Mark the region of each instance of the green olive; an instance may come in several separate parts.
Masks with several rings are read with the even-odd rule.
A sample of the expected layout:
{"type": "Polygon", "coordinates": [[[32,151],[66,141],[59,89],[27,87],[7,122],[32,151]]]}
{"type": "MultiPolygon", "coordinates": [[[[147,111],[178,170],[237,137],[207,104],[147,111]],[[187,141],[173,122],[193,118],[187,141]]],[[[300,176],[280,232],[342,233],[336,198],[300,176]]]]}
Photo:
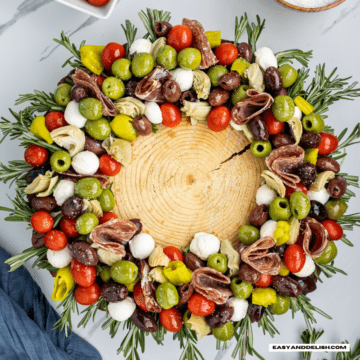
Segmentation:
{"type": "Polygon", "coordinates": [[[178,54],[177,58],[179,66],[185,69],[192,70],[194,70],[200,66],[201,62],[201,53],[198,49],[194,48],[186,48],[182,50],[178,54]]]}
{"type": "Polygon", "coordinates": [[[233,336],[234,332],[234,327],[233,325],[230,321],[218,328],[214,328],[213,327],[212,332],[215,338],[219,340],[224,341],[230,340],[233,336]]]}
{"type": "Polygon", "coordinates": [[[72,87],[70,84],[66,83],[65,83],[58,86],[55,91],[54,98],[57,103],[62,106],[66,106],[71,100],[71,91],[72,87]]]}
{"type": "Polygon", "coordinates": [[[278,69],[282,77],[283,83],[283,87],[286,88],[287,88],[294,84],[294,83],[297,79],[298,75],[297,70],[290,65],[289,64],[285,64],[281,66],[278,69]]]}
{"type": "Polygon", "coordinates": [[[99,220],[95,214],[91,213],[87,213],[80,215],[77,219],[75,225],[76,230],[81,234],[84,235],[90,234],[95,227],[99,224],[99,220]]]}
{"type": "Polygon", "coordinates": [[[223,274],[226,273],[226,272],[228,268],[228,260],[226,255],[218,253],[210,255],[210,256],[207,261],[207,266],[216,270],[223,274]]]}
{"type": "Polygon", "coordinates": [[[100,275],[101,279],[105,282],[108,282],[111,278],[110,266],[106,266],[101,270],[100,275]]]}
{"type": "Polygon", "coordinates": [[[101,118],[97,120],[88,120],[85,125],[85,129],[88,134],[93,138],[97,140],[103,141],[104,140],[111,134],[111,129],[110,124],[108,120],[104,118],[101,118]]]}
{"type": "Polygon", "coordinates": [[[271,143],[269,141],[265,142],[266,141],[260,141],[256,140],[252,142],[250,148],[252,152],[255,157],[262,158],[266,157],[271,153],[272,149],[271,143]]]}
{"type": "Polygon", "coordinates": [[[279,315],[285,314],[288,310],[290,306],[290,297],[282,295],[278,293],[276,295],[276,302],[269,305],[269,308],[274,314],[279,315]]]}
{"type": "Polygon", "coordinates": [[[139,53],[134,56],[134,57],[132,61],[131,68],[133,73],[135,77],[142,78],[149,74],[153,69],[155,64],[154,58],[153,58],[151,54],[147,53],[139,53]]]}
{"type": "Polygon", "coordinates": [[[276,119],[282,122],[286,122],[292,118],[295,110],[295,106],[294,102],[291,97],[284,95],[280,95],[275,98],[272,107],[272,112],[276,119]]]}
{"type": "Polygon", "coordinates": [[[321,133],[324,129],[325,128],[325,124],[323,119],[320,114],[312,113],[308,115],[307,115],[302,119],[302,123],[305,130],[309,132],[321,133]]]}
{"type": "Polygon", "coordinates": [[[112,68],[111,68],[113,75],[123,81],[127,81],[131,79],[132,75],[131,68],[131,61],[128,59],[124,58],[116,60],[112,65],[112,68]]]}
{"type": "Polygon", "coordinates": [[[208,73],[207,73],[210,79],[212,84],[214,87],[218,86],[218,82],[220,78],[224,75],[228,73],[228,71],[226,67],[221,65],[215,65],[208,70],[208,73]]]}
{"type": "Polygon", "coordinates": [[[284,221],[288,220],[290,218],[291,214],[290,206],[289,201],[285,198],[279,197],[277,197],[270,203],[269,208],[269,215],[272,220],[279,221],[283,220],[284,221]]]}
{"type": "Polygon", "coordinates": [[[246,299],[251,295],[253,288],[252,284],[248,282],[244,281],[239,277],[234,277],[231,281],[230,287],[233,292],[234,296],[240,299],[246,299]]]}
{"type": "Polygon", "coordinates": [[[91,120],[96,120],[100,119],[103,115],[103,107],[102,103],[98,100],[94,98],[89,98],[84,99],[80,101],[79,106],[79,111],[86,119],[91,120]]]}
{"type": "Polygon", "coordinates": [[[290,199],[290,208],[293,215],[296,219],[300,220],[305,218],[309,213],[311,206],[310,200],[309,199],[305,193],[301,192],[295,192],[291,194],[290,199]]]}
{"type": "Polygon", "coordinates": [[[250,89],[251,88],[247,85],[242,85],[233,91],[233,92],[231,96],[231,100],[233,105],[237,105],[235,104],[237,103],[247,98],[248,98],[246,91],[250,89]]]}
{"type": "Polygon", "coordinates": [[[169,282],[166,282],[159,285],[156,291],[156,299],[160,306],[164,309],[169,309],[177,305],[179,301],[179,295],[177,290],[175,286],[169,282]]]}
{"type": "Polygon", "coordinates": [[[252,244],[259,239],[260,239],[260,233],[259,229],[251,225],[245,225],[240,228],[238,235],[239,241],[245,245],[247,245],[247,246],[252,244]]]}
{"type": "Polygon", "coordinates": [[[132,283],[137,278],[138,274],[138,268],[135,264],[135,263],[125,260],[121,260],[112,265],[110,270],[111,276],[112,279],[117,282],[124,285],[132,283]]]}
{"type": "Polygon", "coordinates": [[[321,265],[330,263],[331,262],[334,260],[337,254],[337,249],[336,245],[334,241],[329,241],[328,245],[323,252],[322,252],[320,256],[316,258],[316,262],[321,265]]]}
{"type": "Polygon", "coordinates": [[[70,155],[67,151],[59,150],[58,150],[51,155],[50,160],[50,164],[53,169],[57,172],[63,172],[69,169],[71,165],[71,159],[70,155]]]}
{"type": "Polygon", "coordinates": [[[101,183],[100,182],[97,178],[86,177],[77,181],[75,185],[75,194],[79,196],[84,199],[95,199],[101,195],[102,191],[101,183]]]}
{"type": "Polygon", "coordinates": [[[114,196],[111,190],[109,189],[104,189],[98,199],[100,203],[102,210],[105,212],[111,211],[114,207],[115,205],[115,201],[114,196]]]}
{"type": "Polygon", "coordinates": [[[325,205],[328,214],[328,218],[333,220],[337,220],[343,216],[346,211],[348,207],[348,206],[344,200],[340,199],[333,199],[328,201],[325,205]]]}
{"type": "Polygon", "coordinates": [[[157,64],[164,67],[168,70],[171,70],[176,68],[177,64],[177,53],[175,49],[171,46],[170,45],[167,45],[160,47],[156,55],[156,60],[157,64]]]}
{"type": "Polygon", "coordinates": [[[113,100],[117,100],[121,98],[125,95],[125,86],[123,82],[119,79],[116,77],[108,77],[103,81],[102,86],[102,90],[105,95],[106,96],[113,100]]]}

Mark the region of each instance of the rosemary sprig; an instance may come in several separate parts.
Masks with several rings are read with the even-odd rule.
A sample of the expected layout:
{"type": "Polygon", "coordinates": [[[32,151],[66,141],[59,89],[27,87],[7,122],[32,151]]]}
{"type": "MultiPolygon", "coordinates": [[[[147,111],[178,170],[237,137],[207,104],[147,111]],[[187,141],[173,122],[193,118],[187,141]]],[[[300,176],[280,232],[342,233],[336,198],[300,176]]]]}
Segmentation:
{"type": "Polygon", "coordinates": [[[153,338],[156,342],[159,345],[163,345],[163,343],[165,335],[167,332],[165,329],[160,323],[158,314],[154,314],[154,318],[158,325],[158,331],[151,334],[153,338]]]}
{"type": "Polygon", "coordinates": [[[125,27],[122,23],[121,26],[125,34],[125,35],[127,41],[126,46],[125,52],[126,50],[126,57],[130,58],[129,57],[129,50],[131,46],[135,40],[137,29],[129,20],[126,20],[125,23],[125,27]]]}
{"type": "Polygon", "coordinates": [[[289,62],[292,64],[294,60],[298,61],[299,63],[305,67],[308,67],[308,62],[310,61],[308,60],[312,58],[312,50],[305,52],[301,50],[297,49],[292,49],[290,50],[282,51],[275,54],[276,57],[278,61],[278,66],[280,66],[284,64],[289,62]]]}
{"type": "Polygon", "coordinates": [[[43,257],[46,255],[47,249],[44,245],[43,247],[37,249],[32,247],[25,250],[21,253],[13,256],[9,258],[4,262],[9,265],[10,265],[10,269],[9,272],[12,272],[23,266],[26,262],[35,257],[43,257]]]}
{"type": "Polygon", "coordinates": [[[71,44],[69,37],[68,38],[62,30],[60,40],[54,38],[53,40],[60,45],[65,47],[72,55],[69,59],[68,58],[62,66],[63,67],[64,67],[69,64],[70,66],[74,68],[83,66],[82,62],[81,61],[80,51],[81,47],[85,45],[85,41],[82,41],[78,49],[75,44],[71,44]]]}
{"type": "Polygon", "coordinates": [[[342,226],[343,230],[347,230],[352,231],[354,226],[359,227],[360,227],[360,213],[353,213],[355,214],[344,215],[338,220],[337,220],[340,225],[342,226]]]}
{"type": "MultiPolygon", "coordinates": [[[[360,339],[359,339],[356,344],[354,349],[350,352],[338,352],[336,355],[336,360],[359,360],[360,358],[360,339]]],[[[346,341],[342,341],[341,344],[349,344],[349,342],[345,340],[346,341]]]]}
{"type": "Polygon", "coordinates": [[[170,12],[166,11],[159,10],[147,8],[145,13],[144,9],[138,13],[139,16],[144,25],[144,26],[147,31],[147,32],[144,37],[145,39],[149,38],[151,42],[152,42],[156,41],[157,37],[157,36],[154,29],[155,27],[155,22],[162,21],[164,21],[169,22],[171,18],[170,12]]]}
{"type": "Polygon", "coordinates": [[[197,337],[194,331],[193,331],[189,329],[185,326],[183,326],[181,330],[178,332],[174,334],[173,339],[175,340],[179,340],[180,344],[180,348],[183,349],[183,350],[180,356],[179,360],[198,360],[200,359],[205,360],[204,358],[196,346],[197,342],[197,337]]]}
{"type": "MultiPolygon", "coordinates": [[[[313,331],[309,331],[307,328],[306,330],[302,332],[301,337],[303,344],[315,344],[318,339],[323,335],[324,331],[325,330],[322,330],[318,332],[314,329],[311,330],[313,331]]],[[[308,351],[304,352],[303,353],[303,360],[310,360],[311,358],[312,352],[308,351]]]]}
{"type": "MultiPolygon", "coordinates": [[[[257,24],[253,23],[248,23],[246,27],[247,32],[248,36],[248,42],[254,53],[256,50],[256,45],[259,38],[261,34],[265,27],[265,20],[261,21],[260,17],[257,14],[256,20],[257,18],[257,24]]],[[[245,17],[247,21],[248,19],[247,14],[245,12],[245,17]]]]}
{"type": "Polygon", "coordinates": [[[0,211],[6,211],[11,213],[5,219],[5,221],[18,222],[23,222],[30,223],[31,216],[36,212],[32,208],[18,192],[13,200],[8,196],[9,200],[10,200],[14,207],[13,209],[11,208],[0,206],[0,211]]]}
{"type": "Polygon", "coordinates": [[[359,184],[359,176],[351,175],[350,175],[347,173],[339,173],[336,175],[341,176],[346,179],[347,183],[348,186],[352,186],[358,188],[360,187],[359,184]]]}
{"type": "Polygon", "coordinates": [[[8,165],[4,165],[3,163],[0,163],[0,182],[6,183],[11,180],[9,187],[11,187],[14,182],[17,181],[25,180],[27,171],[31,169],[31,165],[30,167],[24,160],[15,160],[13,161],[9,161],[8,165]]]}
{"type": "Polygon", "coordinates": [[[113,338],[114,338],[120,326],[121,322],[117,321],[110,317],[104,322],[102,326],[102,330],[109,328],[109,333],[112,339],[113,338]]]}
{"type": "Polygon", "coordinates": [[[247,17],[243,16],[242,15],[239,22],[239,19],[237,15],[235,18],[235,32],[234,41],[235,47],[247,27],[248,23],[248,21],[247,17]]]}
{"type": "Polygon", "coordinates": [[[345,149],[350,146],[360,143],[360,141],[356,141],[360,136],[360,123],[359,123],[355,125],[355,126],[351,133],[350,133],[346,139],[344,139],[345,136],[349,128],[345,128],[340,134],[337,138],[338,138],[339,144],[336,150],[331,155],[332,159],[338,160],[346,155],[345,149]],[[343,154],[341,154],[341,150],[342,152],[343,150],[343,154]]]}
{"type": "Polygon", "coordinates": [[[132,321],[131,318],[126,321],[124,325],[128,330],[127,334],[121,343],[121,344],[117,351],[117,354],[123,353],[124,358],[127,360],[140,360],[139,354],[137,349],[139,345],[143,354],[145,350],[145,332],[140,330],[132,321]]]}
{"type": "Polygon", "coordinates": [[[265,311],[261,319],[258,324],[258,327],[262,327],[263,329],[263,334],[265,335],[267,331],[272,338],[274,337],[276,333],[280,335],[279,331],[277,329],[274,325],[273,323],[275,320],[274,316],[273,315],[270,311],[269,309],[265,309],[265,311]]]}
{"type": "Polygon", "coordinates": [[[352,242],[348,239],[347,239],[345,235],[343,235],[343,236],[340,240],[346,244],[348,246],[352,247],[354,246],[352,242]]]}
{"type": "MultiPolygon", "coordinates": [[[[322,272],[328,278],[330,278],[337,273],[340,273],[347,276],[348,274],[342,270],[333,266],[334,262],[333,260],[330,264],[319,264],[315,258],[315,262],[322,272]]],[[[320,276],[318,273],[316,268],[314,272],[314,273],[317,278],[321,283],[322,281],[322,279],[321,281],[320,276]]]]}
{"type": "Polygon", "coordinates": [[[80,314],[85,314],[84,316],[79,322],[77,326],[78,328],[82,326],[85,328],[90,319],[92,318],[93,323],[94,322],[96,314],[99,308],[102,307],[102,306],[105,301],[106,304],[106,301],[100,296],[99,300],[95,303],[85,308],[80,314]]]}
{"type": "Polygon", "coordinates": [[[288,91],[288,96],[289,96],[294,99],[303,92],[304,85],[305,81],[309,76],[310,69],[307,69],[304,67],[299,70],[298,71],[298,77],[294,84],[291,87],[287,89],[288,91]]]}

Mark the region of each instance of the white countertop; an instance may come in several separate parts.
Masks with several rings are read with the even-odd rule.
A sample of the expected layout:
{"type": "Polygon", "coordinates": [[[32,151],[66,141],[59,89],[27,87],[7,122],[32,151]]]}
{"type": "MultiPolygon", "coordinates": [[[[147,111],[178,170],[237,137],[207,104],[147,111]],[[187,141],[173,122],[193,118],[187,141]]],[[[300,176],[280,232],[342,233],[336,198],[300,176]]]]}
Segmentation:
{"type": "MultiPolygon", "coordinates": [[[[10,119],[9,107],[14,108],[14,103],[19,94],[31,92],[35,89],[47,91],[55,91],[56,83],[69,71],[60,67],[69,56],[68,52],[55,44],[51,39],[58,38],[63,29],[76,45],[86,38],[87,44],[104,45],[112,41],[124,43],[125,39],[120,25],[128,18],[138,27],[138,36],[143,36],[145,31],[136,13],[153,3],[157,9],[169,10],[172,14],[171,24],[180,23],[183,16],[199,20],[207,30],[222,30],[223,38],[233,39],[235,15],[241,16],[245,11],[253,22],[257,13],[266,20],[266,27],[259,41],[259,46],[269,46],[274,52],[295,48],[315,51],[311,64],[312,72],[316,65],[325,62],[328,72],[338,66],[339,74],[344,77],[352,75],[354,80],[360,80],[358,36],[359,32],[360,0],[349,0],[338,7],[323,13],[300,13],[285,8],[271,0],[191,0],[172,1],[120,0],[110,18],[104,21],[97,19],[50,0],[13,0],[0,7],[1,89],[0,115],[10,119]]],[[[332,316],[332,322],[316,314],[317,323],[316,328],[327,330],[321,339],[321,343],[338,343],[346,339],[353,344],[360,334],[360,315],[359,306],[360,290],[358,278],[360,271],[359,253],[360,249],[359,239],[360,231],[357,229],[347,237],[356,245],[351,249],[341,242],[337,243],[339,252],[335,265],[348,273],[347,277],[340,274],[318,285],[318,290],[310,295],[313,304],[332,316]]],[[[268,352],[268,343],[299,343],[301,333],[306,327],[301,314],[296,314],[295,320],[291,320],[291,313],[276,318],[275,324],[281,334],[273,339],[263,335],[260,329],[254,324],[254,347],[267,360],[278,359],[300,359],[300,354],[277,354],[268,352]]],[[[116,351],[125,333],[120,330],[114,339],[110,338],[107,331],[100,330],[105,316],[99,311],[94,324],[89,323],[87,329],[75,330],[78,334],[86,339],[99,350],[104,360],[116,359],[116,351]]],[[[31,246],[31,233],[24,224],[6,223],[3,219],[5,214],[1,213],[0,244],[14,255],[31,246]]],[[[337,134],[345,127],[352,129],[359,120],[360,99],[353,101],[343,101],[332,105],[327,123],[335,128],[337,134]]],[[[178,359],[180,355],[178,343],[173,343],[169,334],[163,347],[157,347],[151,337],[147,337],[146,352],[142,358],[159,360],[178,359]]],[[[53,279],[46,270],[34,271],[28,262],[26,266],[39,284],[52,305],[56,305],[51,299],[53,279]]],[[[6,139],[0,148],[0,161],[6,163],[10,160],[23,158],[23,149],[17,146],[17,142],[6,139]]],[[[206,359],[231,359],[231,350],[217,355],[214,338],[208,337],[200,342],[199,348],[206,359]]],[[[358,156],[360,146],[356,146],[346,160],[341,171],[360,176],[360,167],[358,156]]],[[[13,196],[15,191],[1,184],[0,203],[6,206],[11,205],[5,194],[13,196]]],[[[359,210],[358,200],[353,199],[348,210],[349,214],[359,210]]],[[[312,359],[321,358],[315,354],[312,359]]],[[[74,315],[73,324],[77,323],[74,315]]]]}

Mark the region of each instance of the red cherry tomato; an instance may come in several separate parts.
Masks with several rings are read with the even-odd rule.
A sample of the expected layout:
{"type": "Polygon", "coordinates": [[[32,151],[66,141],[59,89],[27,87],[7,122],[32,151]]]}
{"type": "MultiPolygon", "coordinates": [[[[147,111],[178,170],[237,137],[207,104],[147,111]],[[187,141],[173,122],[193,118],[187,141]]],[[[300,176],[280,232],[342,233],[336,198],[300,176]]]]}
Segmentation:
{"type": "Polygon", "coordinates": [[[120,44],[113,42],[111,42],[106,45],[102,53],[101,60],[102,58],[102,63],[104,67],[106,70],[110,70],[112,66],[113,63],[117,60],[125,57],[125,51],[124,47],[120,44]]]}
{"type": "Polygon", "coordinates": [[[169,257],[171,261],[183,261],[183,255],[181,251],[176,247],[174,246],[168,246],[163,249],[163,250],[165,254],[169,257]]]}
{"type": "Polygon", "coordinates": [[[337,149],[338,145],[338,140],[336,136],[332,134],[328,133],[321,133],[321,142],[319,146],[318,147],[319,151],[318,154],[321,155],[328,155],[332,153],[337,149]]]}
{"type": "Polygon", "coordinates": [[[87,0],[90,4],[96,6],[100,6],[104,5],[110,1],[108,0],[87,0]]]}
{"type": "Polygon", "coordinates": [[[159,317],[160,323],[167,331],[174,333],[180,331],[183,325],[183,320],[180,312],[175,308],[172,308],[168,309],[163,309],[160,313],[159,317]]]}
{"type": "Polygon", "coordinates": [[[160,107],[162,114],[163,121],[162,122],[163,125],[169,127],[173,127],[177,126],[181,123],[182,117],[181,111],[180,110],[175,104],[169,103],[165,103],[160,106],[160,107]]]}
{"type": "Polygon", "coordinates": [[[112,220],[118,219],[118,217],[115,213],[111,212],[104,212],[102,217],[99,218],[99,223],[102,224],[112,220]]]}
{"type": "Polygon", "coordinates": [[[99,284],[95,283],[89,287],[85,287],[79,286],[75,289],[74,296],[76,302],[82,305],[91,305],[95,303],[99,300],[100,294],[100,289],[99,284]]]}
{"type": "Polygon", "coordinates": [[[100,90],[102,89],[102,85],[105,79],[103,76],[97,76],[96,78],[96,82],[98,86],[100,89],[100,90]]]}
{"type": "Polygon", "coordinates": [[[290,198],[291,194],[294,192],[302,192],[306,194],[307,194],[308,190],[306,186],[302,184],[297,184],[296,188],[286,187],[286,192],[285,196],[286,198],[290,198]]]}
{"type": "Polygon", "coordinates": [[[50,132],[58,128],[66,126],[68,124],[65,119],[64,114],[63,112],[57,111],[52,111],[45,115],[45,125],[49,132],[50,132]]]}
{"type": "Polygon", "coordinates": [[[65,217],[61,219],[60,224],[60,229],[64,232],[66,236],[71,238],[76,237],[80,235],[76,229],[75,225],[77,219],[70,219],[65,217]]]}
{"type": "Polygon", "coordinates": [[[230,65],[237,59],[238,55],[238,51],[237,47],[233,44],[229,43],[224,43],[217,47],[215,51],[215,55],[219,61],[219,65],[220,64],[224,66],[230,65]]]}
{"type": "Polygon", "coordinates": [[[293,244],[288,247],[285,251],[284,256],[284,262],[288,270],[293,273],[299,272],[303,267],[305,263],[306,257],[305,253],[303,249],[300,245],[296,244],[293,244]]]}
{"type": "Polygon", "coordinates": [[[44,211],[36,211],[31,217],[30,222],[32,227],[36,232],[41,233],[45,233],[49,232],[52,228],[54,224],[54,221],[52,217],[48,212],[44,211]]]}
{"type": "Polygon", "coordinates": [[[193,39],[193,35],[191,30],[188,26],[184,25],[175,25],[170,31],[167,38],[167,44],[171,46],[178,52],[182,50],[191,46],[193,39]]]}
{"type": "Polygon", "coordinates": [[[102,173],[107,176],[114,176],[118,174],[120,172],[121,168],[121,164],[113,158],[112,157],[112,156],[108,154],[105,154],[100,157],[100,161],[99,168],[102,173]]]}
{"type": "Polygon", "coordinates": [[[78,261],[75,258],[71,264],[71,272],[75,282],[79,285],[86,288],[94,284],[95,280],[96,280],[97,272],[96,266],[91,266],[85,265],[78,261]]]}
{"type": "Polygon", "coordinates": [[[25,151],[24,154],[24,158],[27,163],[31,166],[38,166],[42,165],[47,161],[48,157],[48,150],[43,147],[38,145],[32,144],[34,145],[30,145],[25,151]]]}
{"type": "Polygon", "coordinates": [[[45,246],[49,249],[54,251],[58,251],[63,249],[67,246],[68,240],[64,232],[63,232],[59,230],[51,230],[46,234],[44,238],[45,246]]]}
{"type": "Polygon", "coordinates": [[[329,220],[326,220],[321,223],[325,228],[327,231],[329,235],[329,239],[333,241],[335,241],[340,240],[343,236],[343,230],[340,224],[339,225],[336,221],[328,219],[329,220]]]}
{"type": "Polygon", "coordinates": [[[281,121],[277,120],[273,114],[271,109],[267,109],[262,115],[262,119],[266,122],[268,128],[269,134],[270,135],[275,135],[280,133],[283,131],[285,124],[284,122],[279,122],[281,121]]]}
{"type": "Polygon", "coordinates": [[[214,132],[218,132],[222,131],[226,129],[230,123],[231,119],[231,113],[227,106],[219,106],[214,108],[210,111],[210,112],[207,118],[208,127],[214,132]]]}
{"type": "Polygon", "coordinates": [[[188,308],[191,313],[198,316],[206,316],[211,314],[215,309],[215,304],[213,301],[206,299],[203,295],[196,293],[191,296],[191,297],[188,303],[188,308]]]}
{"type": "Polygon", "coordinates": [[[145,298],[142,291],[140,282],[139,284],[138,282],[134,287],[133,292],[134,299],[136,303],[142,310],[147,311],[147,309],[145,303],[145,298]]]}
{"type": "Polygon", "coordinates": [[[271,275],[261,274],[261,276],[259,280],[255,283],[255,286],[263,288],[266,288],[270,286],[272,281],[272,277],[271,275]]]}

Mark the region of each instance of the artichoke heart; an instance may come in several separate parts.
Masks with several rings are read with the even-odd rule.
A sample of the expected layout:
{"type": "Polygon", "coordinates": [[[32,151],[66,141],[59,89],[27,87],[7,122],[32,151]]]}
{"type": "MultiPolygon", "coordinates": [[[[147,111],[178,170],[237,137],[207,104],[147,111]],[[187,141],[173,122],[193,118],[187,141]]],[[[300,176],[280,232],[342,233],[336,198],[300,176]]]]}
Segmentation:
{"type": "Polygon", "coordinates": [[[50,195],[52,191],[58,180],[58,176],[53,177],[54,173],[54,171],[47,171],[44,176],[41,174],[36,177],[24,190],[25,194],[38,194],[38,196],[43,197],[50,195]]]}
{"type": "Polygon", "coordinates": [[[51,137],[56,144],[61,147],[65,148],[69,153],[72,158],[74,156],[85,149],[85,136],[84,132],[74,125],[69,125],[54,130],[50,133],[51,137]]]}
{"type": "Polygon", "coordinates": [[[254,63],[253,63],[249,65],[249,67],[245,70],[244,75],[244,77],[248,79],[250,88],[257,90],[260,92],[264,92],[265,89],[264,80],[263,74],[258,64],[254,63]]]}
{"type": "Polygon", "coordinates": [[[290,127],[290,131],[292,135],[295,140],[295,145],[298,145],[302,136],[303,130],[302,124],[300,119],[298,117],[294,117],[288,121],[288,123],[290,127]]]}
{"type": "Polygon", "coordinates": [[[292,217],[289,222],[290,226],[289,239],[286,243],[287,245],[291,245],[295,244],[299,235],[300,229],[300,222],[294,217],[292,217]]]}
{"type": "Polygon", "coordinates": [[[157,53],[159,49],[167,44],[167,39],[164,37],[159,37],[151,46],[150,53],[156,61],[157,53]]]}
{"type": "Polygon", "coordinates": [[[114,138],[110,136],[103,141],[102,145],[106,150],[109,155],[110,155],[124,166],[128,165],[131,161],[132,153],[131,143],[128,141],[122,139],[114,138]]]}
{"type": "Polygon", "coordinates": [[[252,142],[254,141],[254,138],[252,133],[249,128],[247,124],[243,124],[238,126],[242,128],[241,129],[240,131],[243,131],[244,134],[249,141],[252,142]]]}
{"type": "Polygon", "coordinates": [[[208,115],[211,111],[211,107],[208,102],[194,102],[184,101],[184,105],[182,109],[181,110],[184,114],[186,116],[190,117],[190,118],[192,125],[196,125],[197,122],[202,120],[206,120],[208,115]]]}
{"type": "Polygon", "coordinates": [[[145,111],[145,104],[139,100],[135,98],[131,97],[126,97],[115,101],[115,105],[119,114],[123,114],[135,119],[137,116],[144,115],[145,111]]]}
{"type": "Polygon", "coordinates": [[[325,171],[318,174],[314,183],[310,186],[310,190],[314,191],[318,191],[322,190],[329,181],[335,178],[335,173],[331,171],[325,171]]]}
{"type": "Polygon", "coordinates": [[[240,258],[240,254],[233,248],[232,243],[228,240],[224,240],[221,242],[220,253],[226,255],[228,259],[228,263],[229,275],[231,277],[238,273],[240,265],[241,260],[240,258]]]}
{"type": "Polygon", "coordinates": [[[278,176],[272,172],[268,170],[264,170],[261,175],[265,181],[267,186],[268,186],[273,189],[278,193],[280,197],[285,198],[286,188],[284,184],[278,176]]]}
{"type": "Polygon", "coordinates": [[[193,86],[195,91],[196,91],[198,99],[204,99],[204,100],[208,99],[210,93],[211,85],[211,81],[209,77],[204,71],[198,70],[193,70],[193,76],[194,74],[193,81],[193,86]]]}
{"type": "Polygon", "coordinates": [[[196,334],[198,334],[200,339],[201,339],[207,335],[211,332],[211,328],[207,325],[205,318],[205,317],[198,316],[193,314],[191,314],[191,315],[188,321],[187,320],[187,325],[190,325],[191,329],[191,330],[195,331],[196,334]]]}
{"type": "Polygon", "coordinates": [[[157,245],[150,255],[148,261],[148,262],[151,267],[162,266],[168,266],[170,262],[170,258],[164,253],[163,248],[159,245],[157,245]]]}
{"type": "Polygon", "coordinates": [[[83,199],[83,207],[82,212],[85,213],[92,213],[98,217],[99,218],[103,216],[103,212],[99,201],[95,199],[93,200],[91,200],[83,199]]]}
{"type": "Polygon", "coordinates": [[[164,274],[163,268],[161,267],[158,267],[154,268],[150,271],[148,276],[148,280],[157,282],[161,283],[168,282],[168,280],[164,274]]]}

